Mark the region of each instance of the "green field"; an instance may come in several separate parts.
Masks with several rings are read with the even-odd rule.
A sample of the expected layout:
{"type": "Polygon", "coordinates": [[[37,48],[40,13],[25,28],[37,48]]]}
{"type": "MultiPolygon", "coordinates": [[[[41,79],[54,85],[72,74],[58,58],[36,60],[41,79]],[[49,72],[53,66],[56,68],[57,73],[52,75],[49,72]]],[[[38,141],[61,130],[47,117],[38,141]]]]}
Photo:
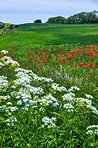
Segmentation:
{"type": "Polygon", "coordinates": [[[35,24],[29,23],[31,24],[22,24],[17,28],[8,31],[6,35],[0,37],[0,94],[0,110],[2,114],[0,118],[0,125],[1,135],[0,139],[2,148],[16,147],[27,148],[35,148],[39,147],[44,148],[64,148],[62,147],[71,148],[87,148],[96,147],[98,144],[97,140],[98,128],[97,122],[98,110],[98,41],[98,24],[35,24]],[[13,59],[13,61],[7,61],[6,56],[13,59]],[[5,55],[2,50],[9,51],[5,55]],[[20,67],[25,69],[18,69],[18,62],[20,67]],[[87,132],[88,128],[92,129],[87,132]]]}
{"type": "Polygon", "coordinates": [[[74,44],[83,45],[81,44],[86,45],[97,44],[98,42],[98,24],[84,24],[78,25],[72,24],[74,25],[68,24],[69,25],[51,24],[22,24],[24,25],[19,25],[19,28],[15,30],[9,32],[9,34],[1,39],[0,40],[0,48],[2,49],[10,47],[26,49],[24,48],[32,48],[35,46],[42,45],[40,46],[57,45],[74,44]]]}

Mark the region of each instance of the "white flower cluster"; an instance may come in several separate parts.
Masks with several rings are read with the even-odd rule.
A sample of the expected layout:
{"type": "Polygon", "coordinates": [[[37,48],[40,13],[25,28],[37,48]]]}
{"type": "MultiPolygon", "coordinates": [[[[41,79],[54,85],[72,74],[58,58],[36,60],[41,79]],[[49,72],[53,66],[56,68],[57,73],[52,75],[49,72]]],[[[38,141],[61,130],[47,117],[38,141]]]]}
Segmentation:
{"type": "Polygon", "coordinates": [[[14,126],[14,123],[18,121],[17,120],[15,117],[11,117],[8,119],[4,121],[6,122],[8,126],[14,126]]]}
{"type": "Polygon", "coordinates": [[[14,107],[12,106],[7,107],[9,106],[8,105],[12,105],[12,103],[10,101],[7,105],[7,106],[5,105],[0,106],[0,110],[3,111],[4,111],[4,110],[9,112],[13,112],[17,110],[19,109],[15,106],[14,107]],[[10,103],[11,104],[9,104],[9,103],[10,103]]]}
{"type": "Polygon", "coordinates": [[[74,107],[69,103],[68,104],[64,104],[64,106],[63,107],[67,109],[68,112],[73,112],[74,107]]]}
{"type": "Polygon", "coordinates": [[[7,65],[10,63],[13,65],[17,65],[19,68],[20,66],[18,62],[13,60],[12,58],[5,56],[3,57],[1,58],[3,59],[1,59],[4,64],[7,65]]]}
{"type": "Polygon", "coordinates": [[[41,99],[37,101],[41,103],[39,104],[45,104],[47,106],[51,104],[52,106],[52,103],[54,107],[60,106],[59,105],[59,104],[57,100],[50,94],[46,96],[42,99],[41,99]]]}
{"type": "Polygon", "coordinates": [[[22,68],[16,68],[15,71],[18,72],[28,73],[32,73],[32,71],[31,70],[27,70],[22,68]]]}
{"type": "Polygon", "coordinates": [[[41,77],[41,79],[47,82],[53,82],[52,78],[49,78],[41,77]]]}
{"type": "Polygon", "coordinates": [[[43,80],[46,82],[53,82],[52,78],[50,78],[40,77],[33,73],[29,75],[32,75],[33,79],[36,80],[42,81],[43,80]]]}
{"type": "Polygon", "coordinates": [[[3,99],[6,100],[10,99],[10,96],[8,94],[7,96],[3,96],[3,99]]]}
{"type": "Polygon", "coordinates": [[[62,96],[63,100],[71,101],[75,101],[75,98],[72,97],[76,95],[73,93],[68,93],[66,94],[65,94],[62,96]]]}
{"type": "Polygon", "coordinates": [[[43,126],[42,124],[43,129],[46,125],[47,128],[51,128],[57,126],[52,122],[57,120],[55,119],[57,118],[52,117],[50,120],[50,118],[46,116],[47,117],[42,118],[42,122],[44,122],[43,126]]]}
{"type": "Polygon", "coordinates": [[[91,95],[85,94],[87,98],[93,98],[91,95]]]}
{"type": "Polygon", "coordinates": [[[3,50],[0,52],[5,54],[9,52],[5,50],[4,50],[3,50]]]}
{"type": "Polygon", "coordinates": [[[0,105],[0,111],[3,111],[8,109],[6,105],[2,105],[1,107],[0,105]]]}
{"type": "Polygon", "coordinates": [[[74,90],[74,89],[78,91],[81,89],[75,86],[70,86],[72,87],[68,90],[69,92],[74,90]]]}
{"type": "Polygon", "coordinates": [[[25,106],[21,108],[24,109],[29,110],[27,109],[35,103],[37,102],[35,101],[33,101],[31,95],[27,89],[21,89],[17,92],[15,91],[11,92],[11,96],[14,97],[16,97],[17,101],[17,103],[18,107],[22,105],[23,106],[25,106]]]}
{"type": "Polygon", "coordinates": [[[15,75],[20,78],[17,78],[19,79],[14,80],[15,85],[20,85],[25,86],[26,84],[30,84],[30,83],[32,79],[28,74],[24,74],[23,72],[19,72],[15,75]]]}
{"type": "Polygon", "coordinates": [[[1,81],[2,79],[6,80],[8,78],[4,76],[0,76],[1,81]]]}
{"type": "Polygon", "coordinates": [[[34,87],[30,85],[27,85],[26,87],[30,93],[32,93],[36,95],[39,94],[43,93],[43,89],[40,87],[34,87]]]}
{"type": "Polygon", "coordinates": [[[7,82],[6,77],[0,76],[0,93],[1,91],[6,92],[6,91],[8,87],[8,80],[7,82]]]}
{"type": "Polygon", "coordinates": [[[29,74],[32,76],[34,80],[38,80],[41,81],[42,80],[41,77],[40,77],[33,73],[29,74]]]}
{"type": "Polygon", "coordinates": [[[67,89],[63,86],[59,87],[59,84],[55,83],[52,83],[52,87],[53,89],[61,92],[62,91],[66,91],[67,93],[67,89]]]}
{"type": "Polygon", "coordinates": [[[82,98],[76,98],[76,101],[79,101],[87,103],[89,105],[91,105],[91,100],[86,99],[82,98]]]}
{"type": "Polygon", "coordinates": [[[89,135],[96,134],[98,135],[98,125],[92,125],[90,126],[89,126],[85,129],[87,130],[86,134],[91,134],[89,135]]]}
{"type": "Polygon", "coordinates": [[[96,108],[91,105],[86,105],[86,107],[91,109],[93,113],[97,114],[98,116],[98,110],[96,108]]]}

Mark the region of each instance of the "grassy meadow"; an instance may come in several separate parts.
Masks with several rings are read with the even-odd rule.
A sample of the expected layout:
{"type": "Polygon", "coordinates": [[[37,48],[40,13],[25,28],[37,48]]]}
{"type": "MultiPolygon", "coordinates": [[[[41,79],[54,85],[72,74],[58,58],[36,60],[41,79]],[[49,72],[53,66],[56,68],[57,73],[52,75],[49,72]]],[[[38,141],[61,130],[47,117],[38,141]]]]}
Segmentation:
{"type": "Polygon", "coordinates": [[[40,148],[38,147],[45,148],[89,148],[98,146],[97,136],[98,136],[98,75],[98,24],[34,24],[31,23],[27,24],[22,24],[17,28],[8,31],[6,35],[0,37],[0,110],[1,114],[0,121],[0,131],[1,133],[0,138],[1,144],[1,148],[19,147],[24,148],[40,148]]]}

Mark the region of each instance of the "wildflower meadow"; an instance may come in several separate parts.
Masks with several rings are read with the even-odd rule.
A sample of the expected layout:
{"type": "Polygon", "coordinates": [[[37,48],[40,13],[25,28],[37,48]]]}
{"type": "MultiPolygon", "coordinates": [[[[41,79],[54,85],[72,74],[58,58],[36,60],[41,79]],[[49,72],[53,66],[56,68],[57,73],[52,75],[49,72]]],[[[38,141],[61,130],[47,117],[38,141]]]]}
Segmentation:
{"type": "MultiPolygon", "coordinates": [[[[33,45],[29,47],[29,42],[27,47],[21,48],[22,47],[17,48],[13,40],[13,46],[6,47],[6,42],[4,49],[0,50],[0,114],[1,112],[0,121],[0,147],[3,148],[56,148],[97,148],[98,144],[97,137],[98,139],[98,86],[97,88],[98,82],[98,58],[97,60],[98,52],[98,48],[97,44],[68,44],[56,44],[44,45],[42,44],[34,46],[33,45]]],[[[18,29],[8,31],[8,36],[13,36],[18,29]]],[[[6,36],[0,39],[5,40],[6,36]]]]}

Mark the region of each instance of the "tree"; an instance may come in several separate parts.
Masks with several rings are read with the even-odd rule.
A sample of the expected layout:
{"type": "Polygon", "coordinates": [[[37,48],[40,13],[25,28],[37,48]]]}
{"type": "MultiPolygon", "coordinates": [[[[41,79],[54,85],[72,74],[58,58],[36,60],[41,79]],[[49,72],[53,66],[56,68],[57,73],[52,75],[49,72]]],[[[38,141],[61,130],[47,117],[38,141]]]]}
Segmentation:
{"type": "Polygon", "coordinates": [[[66,19],[65,18],[61,16],[59,16],[55,17],[49,18],[47,22],[45,23],[52,23],[61,24],[65,24],[66,23],[66,19]]]}
{"type": "Polygon", "coordinates": [[[41,23],[43,22],[39,19],[38,19],[33,22],[35,23],[41,23]]]}
{"type": "Polygon", "coordinates": [[[66,23],[71,24],[78,24],[91,23],[98,23],[98,17],[95,13],[95,12],[98,13],[95,11],[91,12],[82,12],[74,15],[67,18],[66,23]]]}

